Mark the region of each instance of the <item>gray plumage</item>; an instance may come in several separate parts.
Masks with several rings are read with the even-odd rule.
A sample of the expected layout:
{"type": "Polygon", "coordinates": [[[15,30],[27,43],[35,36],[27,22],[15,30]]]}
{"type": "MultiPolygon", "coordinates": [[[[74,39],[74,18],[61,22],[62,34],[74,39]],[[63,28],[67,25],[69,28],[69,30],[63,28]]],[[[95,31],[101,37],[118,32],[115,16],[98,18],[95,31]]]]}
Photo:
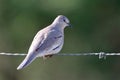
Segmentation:
{"type": "Polygon", "coordinates": [[[28,66],[32,61],[38,57],[41,57],[46,58],[48,55],[48,57],[52,56],[52,55],[57,53],[61,50],[64,43],[64,28],[67,26],[69,26],[69,22],[70,23],[68,19],[69,18],[64,17],[66,16],[60,15],[58,16],[57,16],[55,20],[54,20],[52,24],[45,28],[39,31],[34,38],[32,43],[30,47],[27,55],[23,61],[18,67],[17,70],[21,69],[28,66]]]}

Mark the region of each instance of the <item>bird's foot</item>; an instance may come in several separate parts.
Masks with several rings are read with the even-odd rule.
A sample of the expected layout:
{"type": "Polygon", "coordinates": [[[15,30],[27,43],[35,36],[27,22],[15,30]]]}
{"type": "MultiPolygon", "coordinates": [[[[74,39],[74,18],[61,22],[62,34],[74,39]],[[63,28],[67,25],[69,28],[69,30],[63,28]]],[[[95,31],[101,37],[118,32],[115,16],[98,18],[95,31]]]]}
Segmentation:
{"type": "Polygon", "coordinates": [[[52,54],[48,55],[43,56],[43,59],[46,60],[48,58],[50,58],[54,55],[52,54]]]}

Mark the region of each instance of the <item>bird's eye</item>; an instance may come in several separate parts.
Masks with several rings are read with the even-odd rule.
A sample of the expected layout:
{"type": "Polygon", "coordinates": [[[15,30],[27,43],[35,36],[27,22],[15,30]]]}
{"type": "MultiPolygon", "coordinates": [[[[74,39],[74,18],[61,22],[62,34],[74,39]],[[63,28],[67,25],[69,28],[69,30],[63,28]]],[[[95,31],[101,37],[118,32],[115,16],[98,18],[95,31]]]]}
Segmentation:
{"type": "Polygon", "coordinates": [[[65,22],[66,22],[64,18],[63,20],[65,22]]]}

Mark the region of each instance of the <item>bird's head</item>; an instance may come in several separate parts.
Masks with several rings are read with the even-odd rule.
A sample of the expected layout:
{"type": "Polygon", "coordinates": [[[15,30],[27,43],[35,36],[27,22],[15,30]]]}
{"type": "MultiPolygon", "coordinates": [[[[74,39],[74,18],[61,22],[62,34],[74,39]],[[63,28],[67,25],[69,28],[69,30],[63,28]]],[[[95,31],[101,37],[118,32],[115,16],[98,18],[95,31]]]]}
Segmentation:
{"type": "Polygon", "coordinates": [[[64,27],[69,26],[71,26],[70,23],[69,19],[66,17],[62,15],[58,15],[60,16],[57,16],[53,23],[56,23],[64,27]]]}

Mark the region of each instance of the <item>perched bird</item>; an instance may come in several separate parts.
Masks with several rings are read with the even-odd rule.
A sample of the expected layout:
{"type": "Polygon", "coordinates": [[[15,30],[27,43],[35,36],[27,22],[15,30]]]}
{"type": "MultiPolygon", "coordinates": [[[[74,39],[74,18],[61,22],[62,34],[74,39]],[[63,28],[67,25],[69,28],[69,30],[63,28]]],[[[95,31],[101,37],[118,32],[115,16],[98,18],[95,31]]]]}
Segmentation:
{"type": "Polygon", "coordinates": [[[17,70],[19,70],[25,67],[26,67],[34,60],[38,57],[43,57],[44,59],[48,57],[50,57],[55,54],[56,54],[61,50],[64,43],[64,29],[66,26],[70,26],[70,22],[67,17],[63,16],[64,15],[60,15],[58,16],[57,16],[55,20],[54,20],[52,24],[43,29],[38,32],[34,38],[32,43],[28,51],[28,53],[24,60],[23,61],[17,68],[17,70]]]}

